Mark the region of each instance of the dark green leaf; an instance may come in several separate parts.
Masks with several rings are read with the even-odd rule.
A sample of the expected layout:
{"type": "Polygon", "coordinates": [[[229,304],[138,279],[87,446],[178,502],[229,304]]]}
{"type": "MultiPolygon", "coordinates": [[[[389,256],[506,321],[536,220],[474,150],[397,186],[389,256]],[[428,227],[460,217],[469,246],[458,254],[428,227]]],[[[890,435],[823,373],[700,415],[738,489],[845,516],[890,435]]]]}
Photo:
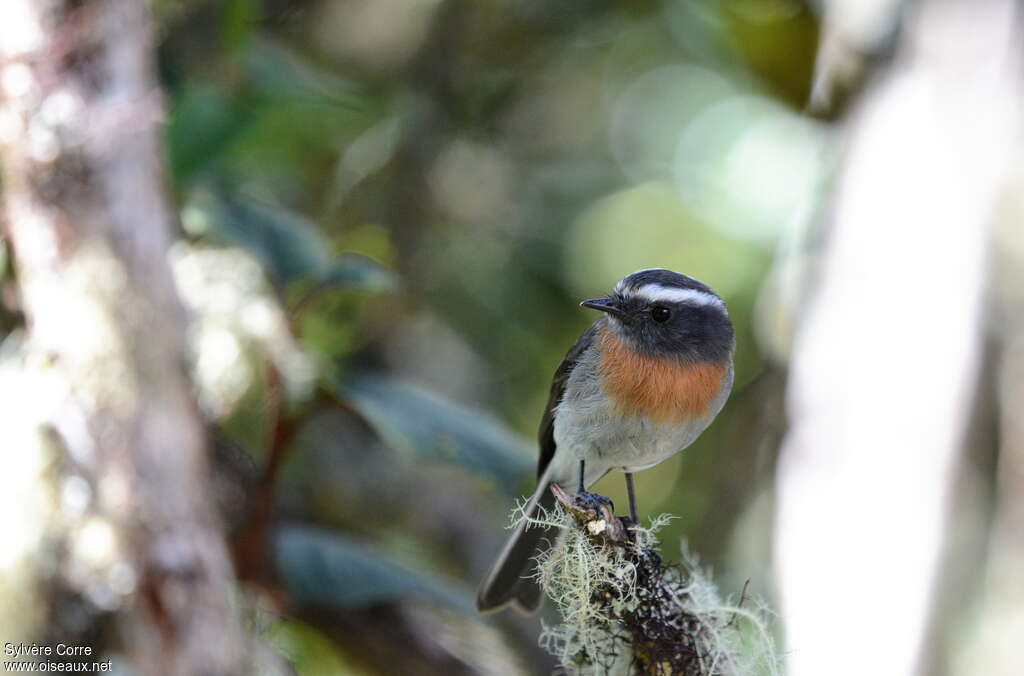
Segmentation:
{"type": "Polygon", "coordinates": [[[329,264],[320,279],[322,285],[344,290],[377,292],[395,290],[398,286],[398,280],[393,272],[369,258],[355,253],[345,253],[329,264]]]}
{"type": "Polygon", "coordinates": [[[392,560],[385,554],[368,545],[358,542],[338,533],[308,526],[288,525],[280,528],[275,539],[275,564],[293,601],[301,606],[349,609],[396,601],[404,601],[412,597],[443,604],[471,614],[475,605],[470,596],[451,583],[434,576],[411,569],[392,560]]]}
{"type": "Polygon", "coordinates": [[[302,279],[318,279],[329,270],[329,245],[321,237],[316,227],[302,216],[279,207],[243,198],[222,197],[214,202],[210,211],[212,235],[247,249],[262,262],[273,278],[283,284],[302,279]]]}
{"type": "Polygon", "coordinates": [[[435,460],[448,460],[456,462],[473,471],[493,476],[502,487],[514,493],[523,475],[531,471],[534,461],[518,436],[490,414],[459,405],[407,383],[377,375],[362,374],[347,379],[338,386],[339,392],[374,428],[383,440],[395,449],[413,456],[435,460]]]}
{"type": "Polygon", "coordinates": [[[267,99],[301,101],[316,104],[328,104],[349,108],[360,107],[364,101],[359,87],[351,81],[319,68],[300,55],[279,43],[264,39],[251,39],[247,50],[245,66],[251,88],[255,93],[267,99]]]}
{"type": "Polygon", "coordinates": [[[204,84],[186,87],[174,103],[170,118],[168,141],[172,174],[177,185],[183,186],[199,172],[227,151],[231,144],[246,127],[252,118],[251,110],[240,104],[237,97],[217,86],[204,84]]]}

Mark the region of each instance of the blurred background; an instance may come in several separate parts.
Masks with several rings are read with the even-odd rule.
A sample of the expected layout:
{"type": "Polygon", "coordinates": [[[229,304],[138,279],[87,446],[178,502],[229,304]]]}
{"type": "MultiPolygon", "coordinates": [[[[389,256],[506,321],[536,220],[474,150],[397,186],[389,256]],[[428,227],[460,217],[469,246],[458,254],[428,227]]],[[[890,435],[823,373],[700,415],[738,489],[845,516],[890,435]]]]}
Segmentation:
{"type": "MultiPolygon", "coordinates": [[[[1019,420],[1022,391],[1020,177],[1017,145],[1018,30],[1012,2],[984,1],[968,14],[947,2],[803,2],[796,0],[486,0],[154,0],[158,82],[165,92],[168,191],[181,219],[169,262],[188,313],[191,379],[212,440],[212,492],[227,526],[230,554],[256,628],[287,667],[299,674],[543,674],[554,664],[535,642],[542,620],[507,613],[479,618],[472,609],[475,587],[501,546],[514,500],[532,490],[536,433],[555,367],[594,315],[577,306],[639,268],[668,267],[707,282],[726,300],[737,332],[736,385],[723,414],[688,451],[637,477],[641,512],[678,516],[661,534],[665,558],[679,560],[683,543],[712,572],[722,594],[737,598],[745,583],[777,613],[776,636],[794,674],[1020,674],[1024,665],[1011,640],[1024,630],[1024,443],[1019,420]]],[[[4,359],[14,360],[25,330],[14,252],[2,247],[4,359]]],[[[593,489],[625,506],[624,482],[614,474],[593,489]]]]}

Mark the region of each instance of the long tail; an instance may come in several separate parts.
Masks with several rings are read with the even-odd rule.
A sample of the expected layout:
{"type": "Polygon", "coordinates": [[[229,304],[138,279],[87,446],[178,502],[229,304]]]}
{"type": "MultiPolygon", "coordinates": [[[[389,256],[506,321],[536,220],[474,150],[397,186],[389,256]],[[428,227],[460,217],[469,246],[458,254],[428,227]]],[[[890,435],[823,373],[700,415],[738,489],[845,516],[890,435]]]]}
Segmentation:
{"type": "MultiPolygon", "coordinates": [[[[521,611],[529,613],[538,609],[543,599],[541,589],[533,577],[536,555],[551,545],[558,529],[530,524],[525,518],[518,526],[479,589],[477,599],[477,610],[482,613],[495,612],[512,603],[521,611]]],[[[538,486],[524,510],[528,517],[535,516],[539,507],[549,510],[554,506],[555,500],[549,489],[550,468],[539,481],[538,486]]]]}

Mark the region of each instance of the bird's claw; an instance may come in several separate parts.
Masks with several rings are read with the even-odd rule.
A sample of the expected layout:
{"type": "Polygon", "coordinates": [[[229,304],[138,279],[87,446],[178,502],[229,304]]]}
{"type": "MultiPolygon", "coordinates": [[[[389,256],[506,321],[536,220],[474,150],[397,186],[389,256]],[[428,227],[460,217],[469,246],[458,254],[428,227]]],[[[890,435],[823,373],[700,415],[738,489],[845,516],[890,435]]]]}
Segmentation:
{"type": "Polygon", "coordinates": [[[585,491],[574,495],[568,494],[556,484],[551,484],[551,490],[556,498],[576,520],[586,528],[588,533],[593,536],[599,536],[612,542],[621,543],[626,541],[626,533],[621,521],[614,514],[614,502],[605,496],[585,491]]]}
{"type": "Polygon", "coordinates": [[[600,514],[602,505],[606,506],[610,511],[614,515],[615,507],[613,501],[608,497],[598,494],[585,491],[575,495],[575,500],[578,505],[583,506],[585,505],[600,514]]]}

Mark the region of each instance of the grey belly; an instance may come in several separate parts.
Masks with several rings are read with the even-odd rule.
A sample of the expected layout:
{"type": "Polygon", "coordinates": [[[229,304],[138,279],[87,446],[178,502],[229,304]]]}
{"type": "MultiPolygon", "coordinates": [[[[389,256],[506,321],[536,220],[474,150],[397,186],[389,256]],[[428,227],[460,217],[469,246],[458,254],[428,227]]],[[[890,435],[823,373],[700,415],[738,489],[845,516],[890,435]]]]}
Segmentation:
{"type": "Polygon", "coordinates": [[[731,388],[733,374],[730,366],[723,392],[712,403],[707,417],[686,424],[654,423],[639,416],[624,416],[614,411],[613,406],[600,384],[595,354],[585,356],[570,377],[562,400],[556,411],[554,425],[554,436],[557,448],[552,464],[552,478],[565,482],[578,479],[579,460],[586,460],[586,485],[591,485],[609,470],[619,468],[632,472],[652,467],[689,446],[707,427],[723,406],[731,388]]]}

